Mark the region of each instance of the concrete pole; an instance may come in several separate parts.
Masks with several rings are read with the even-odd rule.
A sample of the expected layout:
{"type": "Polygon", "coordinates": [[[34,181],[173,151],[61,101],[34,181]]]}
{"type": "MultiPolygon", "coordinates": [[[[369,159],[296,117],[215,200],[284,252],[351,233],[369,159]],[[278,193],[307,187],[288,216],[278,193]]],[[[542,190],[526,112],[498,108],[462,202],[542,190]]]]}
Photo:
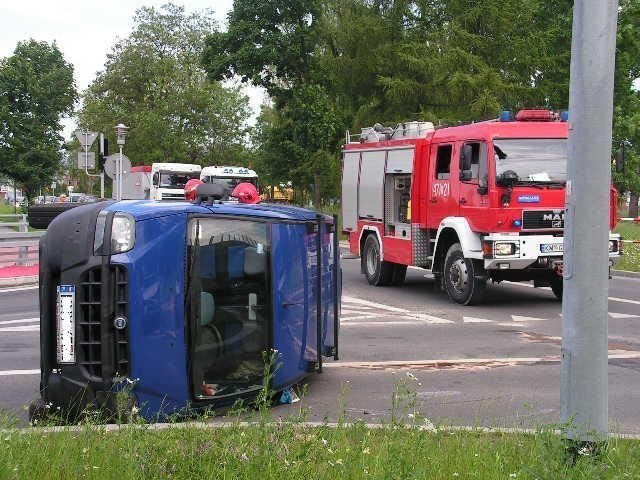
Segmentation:
{"type": "Polygon", "coordinates": [[[612,133],[613,89],[617,11],[617,0],[583,0],[574,2],[570,84],[569,112],[571,125],[568,146],[568,170],[566,216],[564,239],[564,278],[561,383],[561,420],[570,423],[568,438],[579,441],[603,441],[608,435],[608,388],[607,381],[608,359],[607,331],[608,313],[608,255],[611,137],[612,133]]]}

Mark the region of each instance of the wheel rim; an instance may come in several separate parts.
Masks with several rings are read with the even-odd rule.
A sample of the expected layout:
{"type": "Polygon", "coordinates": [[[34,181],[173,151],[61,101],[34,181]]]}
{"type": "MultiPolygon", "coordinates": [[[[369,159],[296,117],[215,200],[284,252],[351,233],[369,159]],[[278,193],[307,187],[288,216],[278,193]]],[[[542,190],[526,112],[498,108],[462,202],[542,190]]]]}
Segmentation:
{"type": "Polygon", "coordinates": [[[374,275],[377,269],[378,257],[376,250],[374,248],[370,248],[367,253],[366,259],[366,263],[367,273],[370,275],[374,275]]]}
{"type": "Polygon", "coordinates": [[[461,294],[465,293],[469,280],[468,271],[465,259],[461,258],[454,261],[451,265],[449,269],[449,283],[457,294],[461,294]]]}

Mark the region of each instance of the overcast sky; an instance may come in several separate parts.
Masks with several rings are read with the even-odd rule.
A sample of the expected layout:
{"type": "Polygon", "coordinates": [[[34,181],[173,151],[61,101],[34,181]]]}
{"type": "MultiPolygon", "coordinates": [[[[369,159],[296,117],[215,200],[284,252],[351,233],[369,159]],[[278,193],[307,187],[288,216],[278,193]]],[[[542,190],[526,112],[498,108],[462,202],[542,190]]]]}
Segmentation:
{"type": "MultiPolygon", "coordinates": [[[[76,85],[79,91],[84,90],[103,67],[107,54],[118,38],[127,37],[133,27],[132,20],[135,10],[142,6],[160,7],[168,0],[112,0],[108,1],[86,0],[0,0],[0,57],[5,57],[12,54],[17,42],[31,38],[39,41],[56,42],[66,60],[74,65],[76,85]]],[[[208,8],[213,10],[220,26],[226,29],[226,14],[231,9],[233,0],[189,0],[185,3],[176,0],[172,3],[185,5],[188,12],[208,8]]],[[[256,89],[248,89],[246,93],[250,96],[252,108],[256,110],[261,103],[262,93],[256,89]]],[[[65,122],[65,138],[73,131],[73,122],[65,122]]]]}

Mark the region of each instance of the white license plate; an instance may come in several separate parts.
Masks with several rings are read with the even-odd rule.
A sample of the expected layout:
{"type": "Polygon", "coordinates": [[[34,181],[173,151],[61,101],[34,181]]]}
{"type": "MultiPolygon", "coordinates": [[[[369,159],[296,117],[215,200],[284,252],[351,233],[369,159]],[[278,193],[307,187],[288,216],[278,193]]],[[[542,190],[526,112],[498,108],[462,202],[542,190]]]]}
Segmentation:
{"type": "Polygon", "coordinates": [[[542,244],[540,245],[540,249],[541,253],[563,253],[563,244],[555,243],[553,244],[542,244]]]}
{"type": "Polygon", "coordinates": [[[75,319],[74,315],[75,293],[75,285],[61,285],[57,287],[57,306],[56,310],[57,322],[57,363],[62,364],[75,363],[75,319]]]}

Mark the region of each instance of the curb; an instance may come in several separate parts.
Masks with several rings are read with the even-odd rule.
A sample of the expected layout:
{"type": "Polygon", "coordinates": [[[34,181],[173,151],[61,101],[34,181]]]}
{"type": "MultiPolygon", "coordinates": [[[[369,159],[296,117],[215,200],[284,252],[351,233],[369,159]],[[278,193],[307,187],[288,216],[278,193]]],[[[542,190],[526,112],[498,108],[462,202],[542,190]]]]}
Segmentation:
{"type": "Polygon", "coordinates": [[[4,278],[0,278],[0,287],[4,287],[25,286],[37,285],[39,279],[37,275],[33,276],[12,277],[4,278]]]}
{"type": "Polygon", "coordinates": [[[623,270],[611,270],[611,275],[616,277],[635,278],[640,278],[640,272],[627,271],[623,270]]]}

